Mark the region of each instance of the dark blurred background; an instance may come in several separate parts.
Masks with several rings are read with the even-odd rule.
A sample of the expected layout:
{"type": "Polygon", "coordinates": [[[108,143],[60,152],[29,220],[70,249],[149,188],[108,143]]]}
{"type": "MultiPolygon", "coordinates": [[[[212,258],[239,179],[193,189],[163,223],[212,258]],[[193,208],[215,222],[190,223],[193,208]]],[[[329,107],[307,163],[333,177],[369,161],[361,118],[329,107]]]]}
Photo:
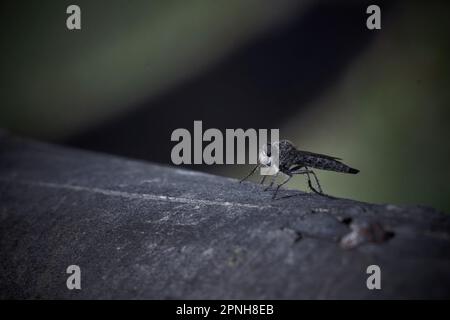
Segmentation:
{"type": "MultiPolygon", "coordinates": [[[[0,31],[1,35],[0,126],[15,134],[82,148],[162,163],[170,165],[171,133],[177,128],[193,129],[193,120],[203,120],[203,128],[280,128],[281,137],[289,139],[302,149],[339,156],[362,172],[356,177],[318,171],[324,190],[330,194],[376,203],[425,204],[450,212],[450,203],[447,183],[450,177],[449,120],[450,5],[443,1],[262,1],[258,0],[204,1],[80,1],[11,1],[1,3],[0,31]],[[82,13],[82,31],[69,31],[66,27],[66,9],[69,4],[80,5],[82,13]],[[366,7],[374,3],[381,7],[382,29],[371,31],[366,28],[366,7]]],[[[250,167],[236,166],[191,166],[196,169],[233,177],[242,177],[250,167]]],[[[305,188],[305,181],[299,177],[290,182],[290,187],[305,188]]]]}

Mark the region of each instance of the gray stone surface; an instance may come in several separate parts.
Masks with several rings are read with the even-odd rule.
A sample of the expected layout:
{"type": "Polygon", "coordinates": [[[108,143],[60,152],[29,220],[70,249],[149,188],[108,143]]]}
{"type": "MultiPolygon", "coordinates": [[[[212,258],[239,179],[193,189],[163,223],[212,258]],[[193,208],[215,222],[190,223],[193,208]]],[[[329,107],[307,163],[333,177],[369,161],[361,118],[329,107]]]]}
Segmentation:
{"type": "Polygon", "coordinates": [[[450,216],[429,208],[414,206],[375,205],[343,199],[333,199],[291,190],[280,191],[278,200],[271,201],[271,193],[263,192],[261,186],[250,182],[238,184],[236,180],[201,173],[33,142],[3,135],[0,142],[0,298],[128,298],[250,299],[403,298],[450,298],[450,216]],[[367,290],[366,285],[366,267],[372,264],[380,265],[382,274],[382,290],[367,290]],[[73,264],[81,266],[82,289],[70,291],[66,287],[66,268],[73,264]],[[358,240],[350,246],[343,245],[342,238],[358,240]]]}

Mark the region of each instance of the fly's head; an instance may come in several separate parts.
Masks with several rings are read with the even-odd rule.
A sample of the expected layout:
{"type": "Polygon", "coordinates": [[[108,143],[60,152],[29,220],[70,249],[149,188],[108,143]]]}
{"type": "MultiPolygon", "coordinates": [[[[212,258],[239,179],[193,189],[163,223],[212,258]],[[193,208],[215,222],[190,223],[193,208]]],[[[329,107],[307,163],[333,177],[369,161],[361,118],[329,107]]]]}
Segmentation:
{"type": "Polygon", "coordinates": [[[259,161],[261,165],[266,166],[271,166],[272,159],[271,154],[271,148],[270,144],[267,144],[262,147],[259,153],[259,161]]]}
{"type": "Polygon", "coordinates": [[[264,167],[272,167],[272,169],[276,172],[280,171],[279,170],[278,165],[278,161],[276,161],[275,157],[278,157],[279,147],[279,143],[278,141],[271,144],[269,144],[263,145],[259,153],[259,163],[264,167]]]}

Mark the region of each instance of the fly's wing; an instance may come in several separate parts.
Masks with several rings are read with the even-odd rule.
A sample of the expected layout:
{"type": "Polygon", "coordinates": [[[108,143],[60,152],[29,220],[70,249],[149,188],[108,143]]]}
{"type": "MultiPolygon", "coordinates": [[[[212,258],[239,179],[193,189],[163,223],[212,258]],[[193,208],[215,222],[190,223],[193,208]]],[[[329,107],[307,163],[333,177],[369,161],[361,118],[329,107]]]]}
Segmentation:
{"type": "Polygon", "coordinates": [[[340,158],[336,157],[322,154],[309,152],[308,151],[298,150],[298,153],[301,155],[312,156],[314,157],[327,159],[332,160],[343,160],[340,158]]]}
{"type": "Polygon", "coordinates": [[[297,153],[297,164],[304,166],[309,166],[313,168],[324,170],[346,173],[355,174],[359,172],[359,170],[350,167],[339,161],[342,159],[335,157],[314,153],[306,151],[302,151],[298,150],[297,153]]]}

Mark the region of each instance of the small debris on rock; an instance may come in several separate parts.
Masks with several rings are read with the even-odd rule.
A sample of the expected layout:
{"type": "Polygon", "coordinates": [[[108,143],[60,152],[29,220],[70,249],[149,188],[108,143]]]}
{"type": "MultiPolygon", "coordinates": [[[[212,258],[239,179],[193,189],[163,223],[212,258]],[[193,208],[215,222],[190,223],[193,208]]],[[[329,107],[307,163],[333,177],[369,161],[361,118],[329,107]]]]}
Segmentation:
{"type": "Polygon", "coordinates": [[[388,240],[393,237],[394,233],[390,231],[385,230],[379,223],[375,222],[367,222],[363,223],[351,223],[350,227],[352,231],[343,237],[340,242],[341,247],[345,249],[351,249],[365,243],[382,243],[388,240]]]}
{"type": "Polygon", "coordinates": [[[327,208],[313,208],[312,211],[314,213],[328,213],[330,210],[327,208]]]}

